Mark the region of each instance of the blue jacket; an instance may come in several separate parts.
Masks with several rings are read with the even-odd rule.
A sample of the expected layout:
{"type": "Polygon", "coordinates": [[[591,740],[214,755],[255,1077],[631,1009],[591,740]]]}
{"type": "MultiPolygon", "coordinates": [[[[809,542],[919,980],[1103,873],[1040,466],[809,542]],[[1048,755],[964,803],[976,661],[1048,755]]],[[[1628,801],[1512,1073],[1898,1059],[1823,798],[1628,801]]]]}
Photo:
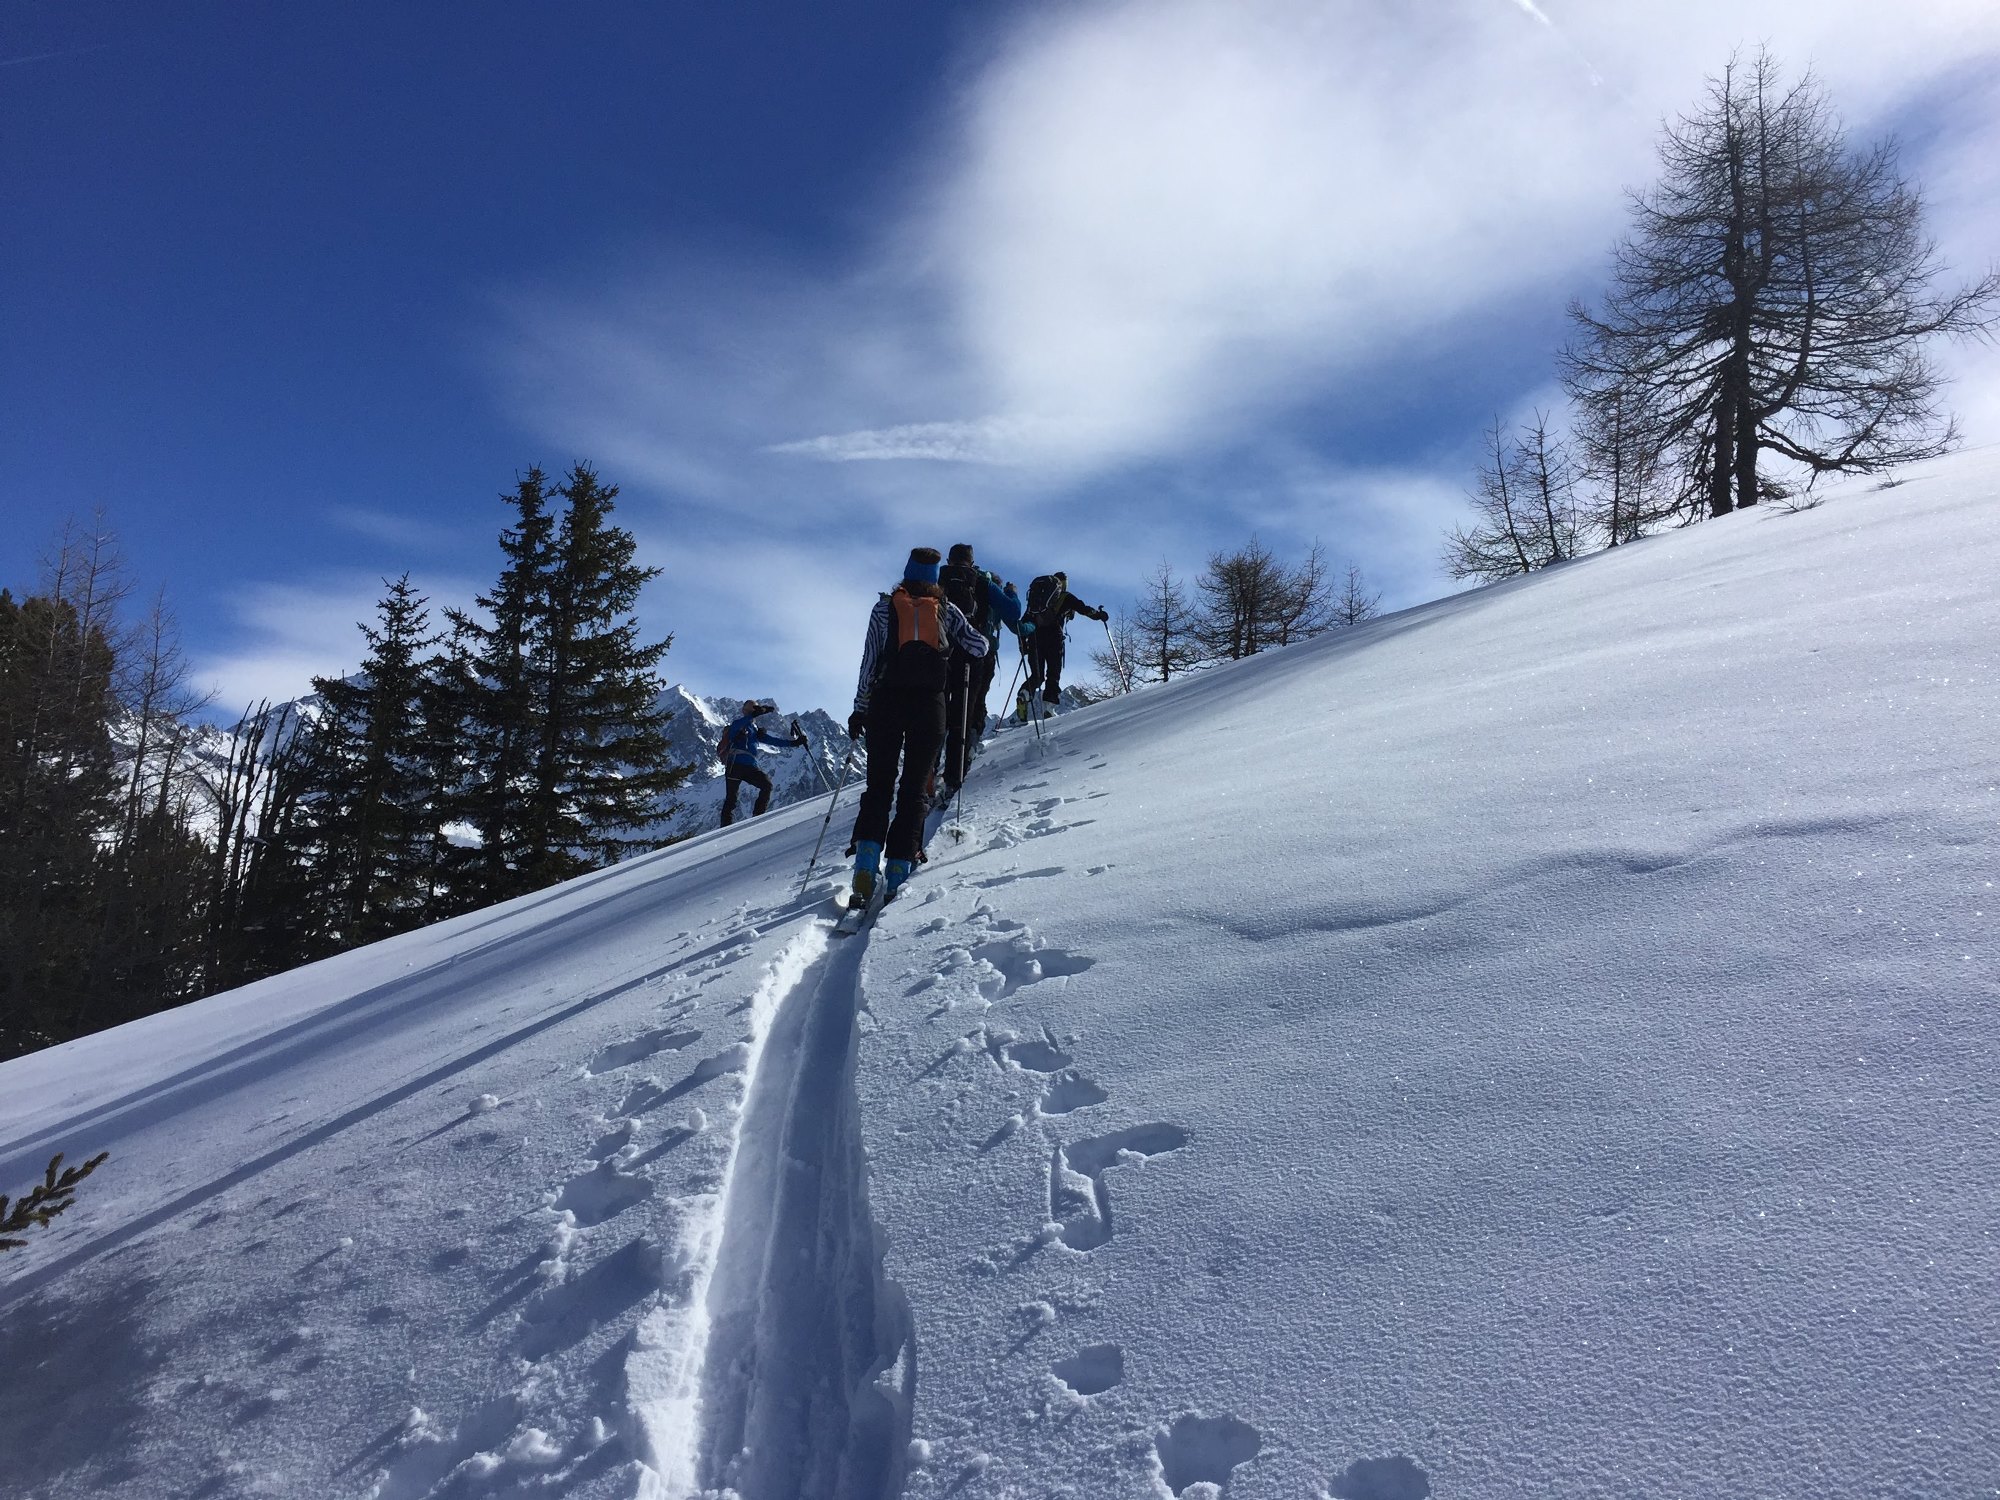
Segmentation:
{"type": "Polygon", "coordinates": [[[1018,632],[1023,615],[1023,601],[1010,586],[1003,585],[995,575],[982,569],[980,574],[986,583],[988,591],[988,608],[985,632],[990,642],[997,647],[1001,625],[1018,632]]]}
{"type": "Polygon", "coordinates": [[[724,730],[719,748],[728,765],[755,764],[757,743],[781,748],[789,748],[793,742],[770,735],[757,724],[756,717],[746,714],[738,717],[724,730]]]}

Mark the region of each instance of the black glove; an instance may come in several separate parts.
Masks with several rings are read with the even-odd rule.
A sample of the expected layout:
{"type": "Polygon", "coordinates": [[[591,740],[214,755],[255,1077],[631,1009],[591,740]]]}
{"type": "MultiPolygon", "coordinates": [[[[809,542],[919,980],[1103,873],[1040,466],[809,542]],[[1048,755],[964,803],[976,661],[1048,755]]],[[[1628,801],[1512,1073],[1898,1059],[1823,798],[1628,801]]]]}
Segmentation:
{"type": "Polygon", "coordinates": [[[796,733],[792,742],[794,746],[803,748],[807,746],[808,742],[807,738],[801,733],[796,733]]]}
{"type": "Polygon", "coordinates": [[[1108,623],[1108,611],[1100,608],[1092,612],[1093,618],[1102,623],[1108,623]]]}
{"type": "Polygon", "coordinates": [[[865,715],[858,711],[851,714],[846,724],[847,732],[851,740],[858,740],[862,738],[865,730],[865,715]]]}

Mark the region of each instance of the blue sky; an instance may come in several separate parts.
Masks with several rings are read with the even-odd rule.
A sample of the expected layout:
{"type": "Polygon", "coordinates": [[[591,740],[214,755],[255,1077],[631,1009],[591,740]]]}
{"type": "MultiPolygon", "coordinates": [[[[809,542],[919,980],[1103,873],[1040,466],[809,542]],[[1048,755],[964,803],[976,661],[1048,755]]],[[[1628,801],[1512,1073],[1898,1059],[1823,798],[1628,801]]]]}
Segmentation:
{"type": "MultiPolygon", "coordinates": [[[[490,577],[499,495],[519,467],[589,458],[624,491],[622,516],[665,572],[644,606],[649,625],[677,635],[667,670],[702,690],[838,706],[848,691],[865,609],[911,543],[968,540],[1013,578],[1065,565],[1085,596],[1120,605],[1162,557],[1184,568],[1254,530],[1284,552],[1318,538],[1405,604],[1440,592],[1436,537],[1455,514],[1483,420],[1546,400],[1564,302],[1590,290],[1663,113],[1687,106],[1734,46],[1759,40],[1820,70],[1858,131],[1892,122],[1907,138],[1948,257],[1971,268],[2000,253],[2000,6],[1935,0],[1887,9],[1843,0],[1548,0],[1126,0],[1122,3],[618,4],[27,4],[0,2],[0,442],[0,579],[20,587],[63,517],[104,507],[141,585],[165,584],[195,658],[227,707],[351,665],[379,578],[406,570],[440,602],[463,602],[490,577]]],[[[2000,439],[2000,364],[1982,349],[1961,354],[1968,437],[2000,439]]]]}

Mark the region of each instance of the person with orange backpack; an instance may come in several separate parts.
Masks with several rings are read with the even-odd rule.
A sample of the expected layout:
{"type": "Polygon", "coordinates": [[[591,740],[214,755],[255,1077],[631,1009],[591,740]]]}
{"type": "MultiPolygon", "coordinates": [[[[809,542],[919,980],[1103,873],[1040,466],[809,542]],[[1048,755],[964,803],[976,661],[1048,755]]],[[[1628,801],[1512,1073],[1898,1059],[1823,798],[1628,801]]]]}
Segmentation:
{"type": "Polygon", "coordinates": [[[945,598],[939,583],[941,555],[935,548],[912,549],[901,581],[892,592],[880,596],[870,616],[852,713],[846,727],[851,738],[865,742],[867,776],[854,828],[855,863],[849,909],[865,907],[874,894],[878,873],[886,877],[885,899],[892,899],[918,862],[928,806],[926,788],[945,735],[945,697],[952,649],[974,660],[989,652],[988,638],[945,598]]]}

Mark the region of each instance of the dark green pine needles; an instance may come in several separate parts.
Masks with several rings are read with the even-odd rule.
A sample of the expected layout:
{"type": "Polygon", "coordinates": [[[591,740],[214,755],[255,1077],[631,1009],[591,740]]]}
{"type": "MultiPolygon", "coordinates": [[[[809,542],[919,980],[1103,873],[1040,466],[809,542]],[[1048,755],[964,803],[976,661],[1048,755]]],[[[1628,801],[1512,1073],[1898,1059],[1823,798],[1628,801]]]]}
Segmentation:
{"type": "Polygon", "coordinates": [[[58,1152],[50,1161],[43,1182],[34,1186],[26,1196],[11,1203],[7,1195],[0,1193],[0,1251],[23,1248],[28,1241],[15,1237],[30,1227],[47,1225],[72,1205],[75,1187],[108,1158],[109,1152],[101,1152],[80,1167],[62,1169],[63,1154],[58,1152]]]}

